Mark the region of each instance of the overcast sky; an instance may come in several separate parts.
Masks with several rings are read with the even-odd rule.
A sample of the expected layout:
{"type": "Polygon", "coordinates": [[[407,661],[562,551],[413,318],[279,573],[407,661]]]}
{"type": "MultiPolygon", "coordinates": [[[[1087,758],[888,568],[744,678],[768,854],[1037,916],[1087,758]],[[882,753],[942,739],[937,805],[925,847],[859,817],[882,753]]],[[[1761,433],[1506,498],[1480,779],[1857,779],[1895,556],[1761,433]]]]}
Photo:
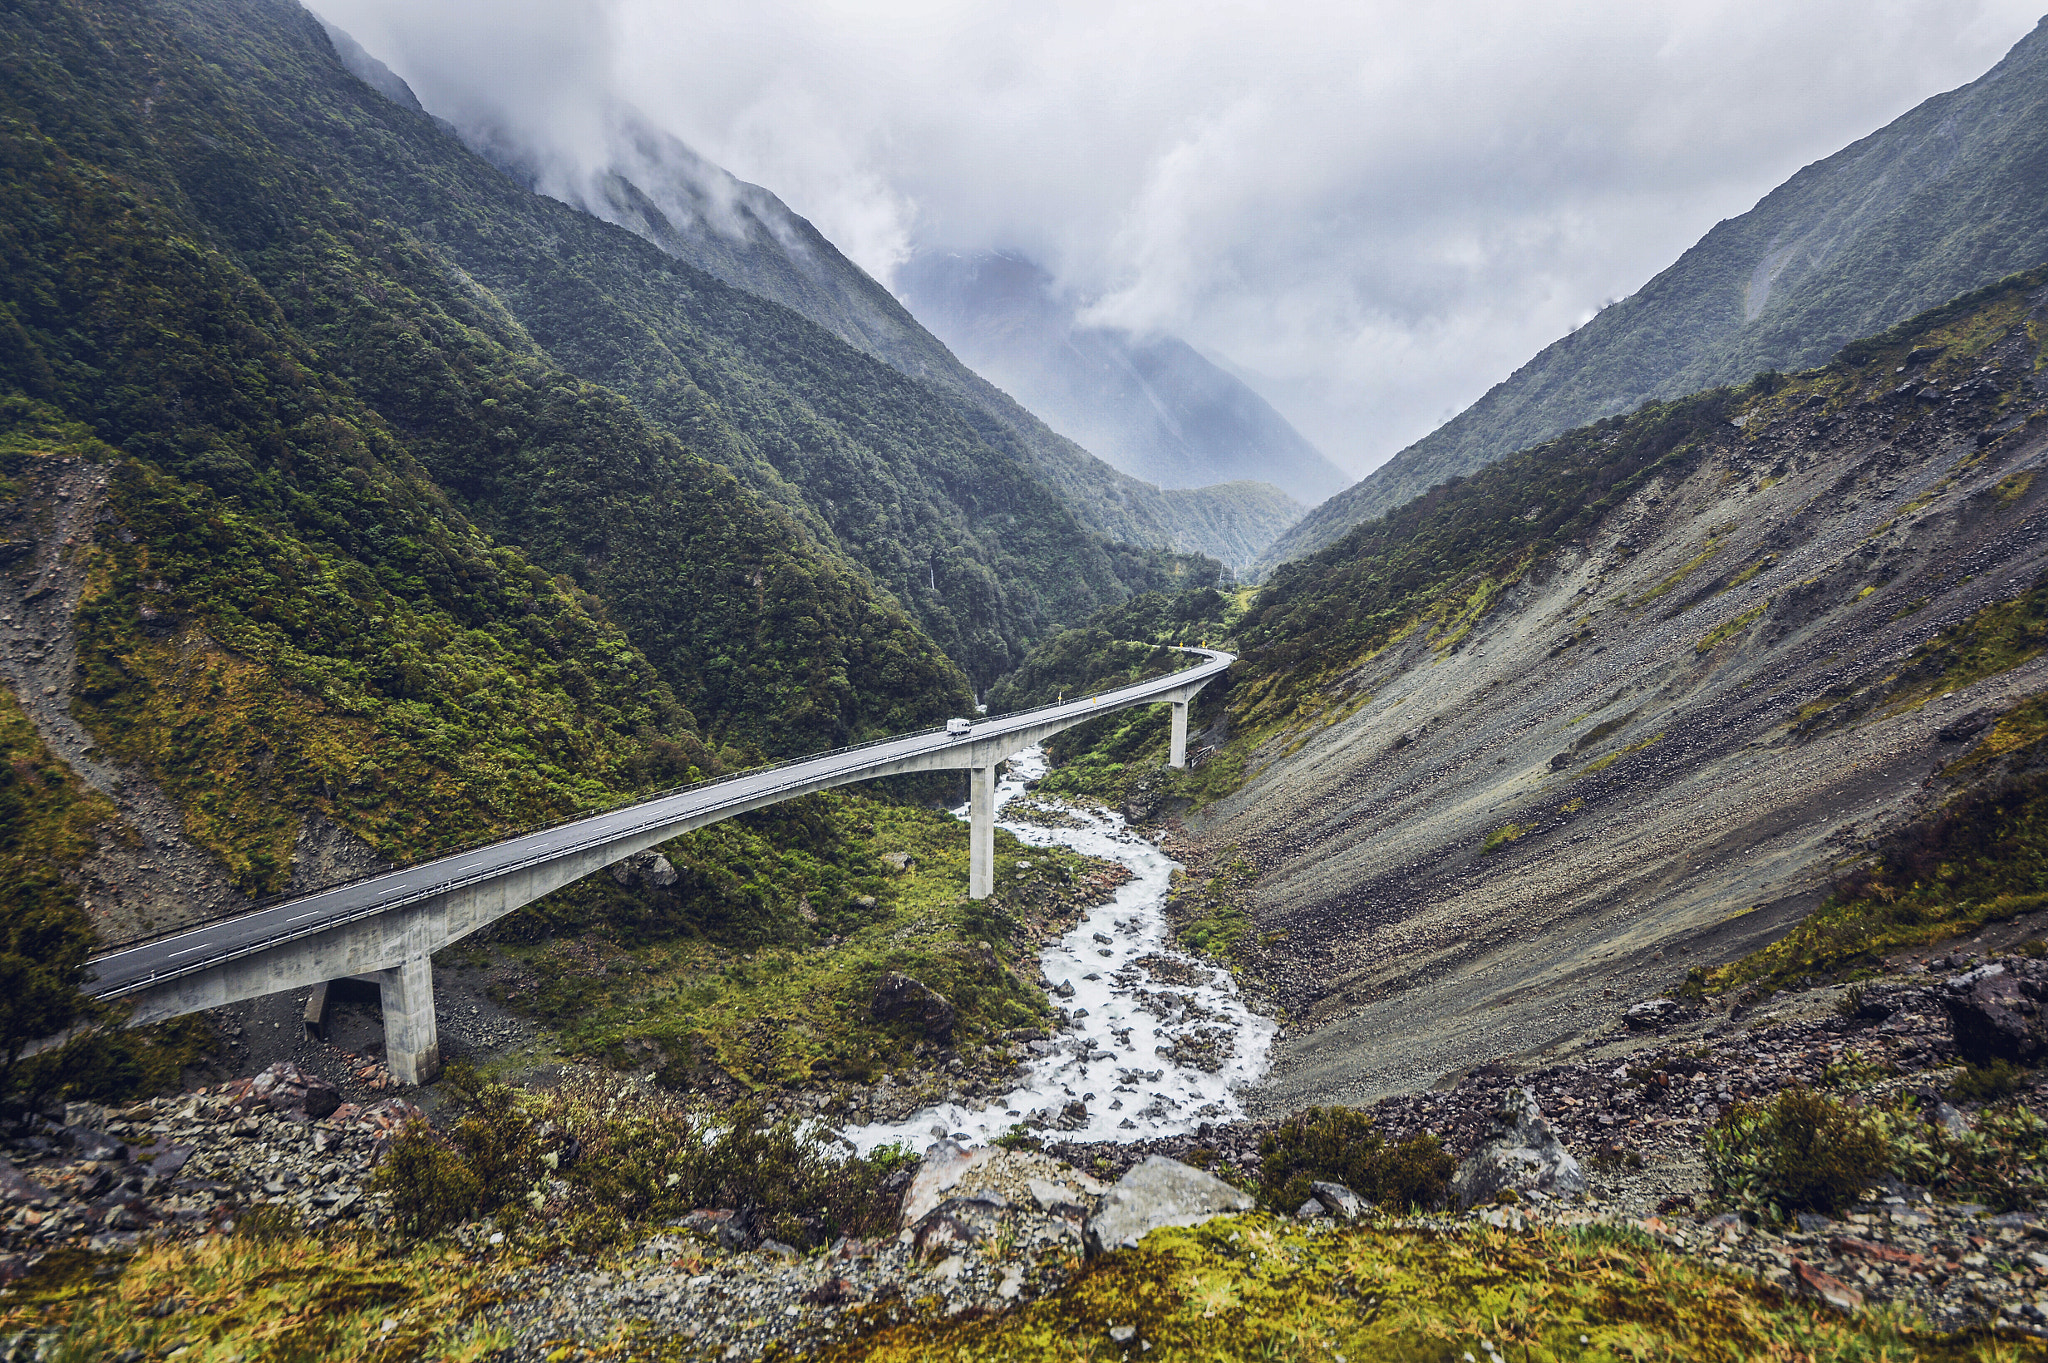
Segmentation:
{"type": "Polygon", "coordinates": [[[462,122],[487,113],[560,159],[597,157],[606,100],[624,99],[742,178],[770,187],[881,280],[913,249],[1011,248],[1038,260],[1108,323],[1173,332],[1236,368],[1340,464],[1361,473],[1428,431],[1608,300],[1631,293],[1720,219],[1740,214],[1789,174],[1989,68],[2040,17],[2042,0],[1592,0],[1543,5],[1494,0],[1252,4],[1143,0],[316,0],[316,7],[407,78],[429,109],[462,122]]]}

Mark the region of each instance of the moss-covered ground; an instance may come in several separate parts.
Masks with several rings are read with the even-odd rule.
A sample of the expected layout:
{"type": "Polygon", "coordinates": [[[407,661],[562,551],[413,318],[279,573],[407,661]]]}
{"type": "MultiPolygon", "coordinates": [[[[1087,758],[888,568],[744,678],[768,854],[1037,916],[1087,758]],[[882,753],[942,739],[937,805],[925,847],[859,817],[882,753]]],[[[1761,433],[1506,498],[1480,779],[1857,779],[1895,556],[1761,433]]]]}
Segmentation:
{"type": "Polygon", "coordinates": [[[1544,1360],[2014,1360],[2048,1358],[2048,1342],[2020,1337],[1920,1335],[1900,1316],[1879,1312],[1850,1316],[1664,1251],[1638,1232],[1601,1228],[1459,1232],[1385,1226],[1319,1230],[1262,1216],[1154,1232],[1139,1248],[1098,1259],[1067,1289],[998,1318],[919,1322],[881,1329],[816,1355],[830,1363],[1121,1359],[1306,1360],[1454,1363],[1463,1359],[1544,1360]]]}
{"type": "Polygon", "coordinates": [[[149,1246],[127,1257],[65,1251],[48,1256],[12,1287],[0,1307],[0,1337],[31,1331],[44,1337],[32,1356],[52,1363],[99,1363],[118,1358],[216,1363],[297,1360],[483,1360],[507,1342],[478,1323],[504,1267],[443,1247],[398,1247],[366,1237],[341,1239],[244,1233],[211,1236],[194,1243],[149,1246]]]}
{"type": "Polygon", "coordinates": [[[833,837],[813,855],[788,835],[775,842],[738,820],[690,835],[661,849],[686,879],[703,869],[687,922],[637,921],[627,892],[596,876],[581,894],[608,901],[589,911],[590,930],[571,936],[550,930],[530,944],[505,933],[498,945],[512,968],[498,970],[500,1000],[560,1029],[561,1046],[621,1065],[653,1064],[678,1087],[733,1082],[747,1090],[872,1082],[884,1073],[940,1081],[921,1072],[934,1044],[907,1022],[877,1023],[869,1010],[876,986],[885,973],[899,970],[945,996],[959,1012],[948,1045],[969,1066],[992,1061],[1006,1031],[1046,1025],[1048,1004],[1033,978],[1040,933],[1062,928],[1089,894],[1101,892],[1103,866],[1060,848],[1030,848],[998,829],[996,895],[979,903],[968,899],[966,826],[941,810],[847,796],[824,797],[833,837]],[[883,856],[906,854],[909,869],[896,871],[883,856]],[[719,904],[733,912],[717,922],[719,904]]]}

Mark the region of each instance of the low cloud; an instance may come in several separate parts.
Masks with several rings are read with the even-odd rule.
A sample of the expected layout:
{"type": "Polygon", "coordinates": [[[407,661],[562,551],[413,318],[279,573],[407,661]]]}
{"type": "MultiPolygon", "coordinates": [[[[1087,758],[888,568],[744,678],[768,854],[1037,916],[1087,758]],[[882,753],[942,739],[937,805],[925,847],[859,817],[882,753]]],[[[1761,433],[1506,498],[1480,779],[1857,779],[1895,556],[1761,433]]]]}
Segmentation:
{"type": "Polygon", "coordinates": [[[1013,249],[1037,259],[1103,323],[1174,332],[1246,375],[1337,461],[1360,473],[1427,431],[1608,300],[1632,292],[1718,220],[1740,213],[1792,172],[1989,68],[2038,16],[2016,0],[1676,0],[1655,6],[1600,0],[1550,7],[1468,0],[1429,5],[1298,3],[1283,8],[1205,3],[794,0],[774,5],[442,0],[325,0],[320,10],[407,78],[428,108],[464,126],[491,126],[520,141],[563,198],[602,160],[616,110],[629,105],[744,179],[768,186],[883,280],[914,249],[1013,249]]]}

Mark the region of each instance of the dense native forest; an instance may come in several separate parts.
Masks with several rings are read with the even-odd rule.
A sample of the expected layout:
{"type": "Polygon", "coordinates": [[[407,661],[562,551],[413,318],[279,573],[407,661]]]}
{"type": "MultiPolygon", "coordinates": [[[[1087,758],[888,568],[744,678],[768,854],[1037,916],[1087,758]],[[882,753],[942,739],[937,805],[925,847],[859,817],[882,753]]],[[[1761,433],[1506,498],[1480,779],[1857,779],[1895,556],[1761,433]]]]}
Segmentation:
{"type": "MultiPolygon", "coordinates": [[[[778,756],[919,727],[959,713],[1040,634],[1140,590],[1210,583],[1216,562],[1112,542],[1082,528],[1062,498],[916,384],[786,311],[703,276],[628,233],[526,191],[431,120],[381,98],[339,67],[319,23],[294,3],[181,4],[30,2],[0,13],[0,491],[20,533],[41,534],[65,478],[95,489],[91,540],[13,560],[23,591],[76,590],[76,663],[66,704],[106,757],[148,774],[244,894],[275,894],[291,883],[294,836],[319,814],[399,862],[778,756]]],[[[779,848],[788,819],[692,849],[664,931],[796,940],[851,926],[840,901],[859,897],[830,866],[874,858],[850,813],[798,853],[779,848]],[[744,894],[751,870],[795,854],[799,863],[773,895],[744,894]]],[[[7,836],[54,874],[21,882],[0,965],[36,970],[58,1008],[88,931],[74,882],[92,850],[42,795],[71,789],[70,809],[100,811],[26,728],[10,742],[19,788],[7,836]]]]}

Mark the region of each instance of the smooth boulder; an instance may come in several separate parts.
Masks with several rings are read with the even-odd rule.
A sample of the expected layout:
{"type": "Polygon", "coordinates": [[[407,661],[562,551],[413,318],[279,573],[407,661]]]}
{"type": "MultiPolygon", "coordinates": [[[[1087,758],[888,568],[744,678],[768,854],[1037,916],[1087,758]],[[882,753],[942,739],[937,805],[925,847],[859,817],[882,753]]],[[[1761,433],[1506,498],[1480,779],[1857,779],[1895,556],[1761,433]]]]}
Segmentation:
{"type": "Polygon", "coordinates": [[[1103,1254],[1115,1249],[1135,1247],[1145,1234],[1163,1226],[1194,1226],[1217,1216],[1249,1211],[1255,1206],[1252,1197],[1211,1174],[1154,1154],[1133,1167],[1105,1196],[1099,1209],[1084,1225],[1084,1242],[1089,1254],[1103,1254]]]}
{"type": "Polygon", "coordinates": [[[1461,1211],[1491,1200],[1504,1190],[1565,1198],[1585,1192],[1587,1184],[1578,1162],[1554,1135],[1533,1095],[1519,1087],[1508,1090],[1494,1116],[1493,1132],[1456,1171],[1451,1189],[1461,1211]]]}

